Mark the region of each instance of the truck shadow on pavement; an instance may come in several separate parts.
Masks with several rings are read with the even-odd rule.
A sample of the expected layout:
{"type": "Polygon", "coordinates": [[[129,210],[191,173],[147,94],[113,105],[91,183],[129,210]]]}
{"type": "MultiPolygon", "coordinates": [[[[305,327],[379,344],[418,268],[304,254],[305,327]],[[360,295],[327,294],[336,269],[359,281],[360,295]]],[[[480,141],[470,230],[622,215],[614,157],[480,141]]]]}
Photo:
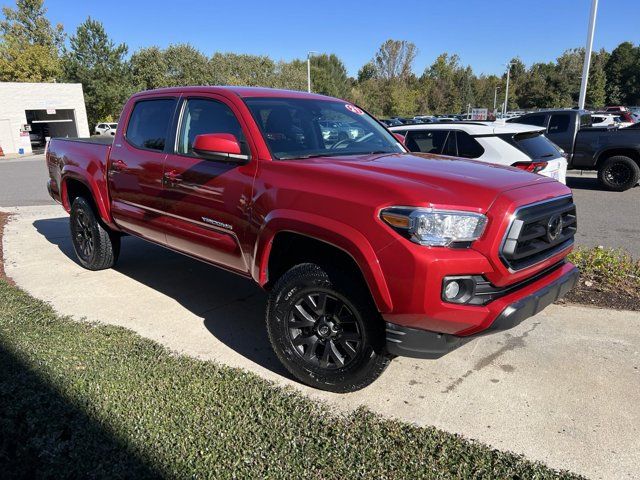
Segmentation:
{"type": "Polygon", "coordinates": [[[585,190],[600,191],[605,191],[605,189],[601,187],[597,178],[586,177],[573,177],[567,176],[566,180],[568,188],[575,189],[585,190]]]}
{"type": "MultiPolygon", "coordinates": [[[[267,296],[265,292],[250,280],[131,236],[125,236],[122,240],[121,254],[114,270],[171,298],[202,319],[206,329],[220,341],[246,358],[259,365],[287,378],[292,378],[278,360],[269,343],[264,317],[267,296]]],[[[77,263],[69,235],[68,218],[60,218],[36,220],[33,224],[39,233],[56,246],[72,261],[77,263]]],[[[154,306],[150,300],[148,309],[153,310],[154,306]]],[[[161,316],[163,312],[159,311],[155,315],[161,316]]]]}

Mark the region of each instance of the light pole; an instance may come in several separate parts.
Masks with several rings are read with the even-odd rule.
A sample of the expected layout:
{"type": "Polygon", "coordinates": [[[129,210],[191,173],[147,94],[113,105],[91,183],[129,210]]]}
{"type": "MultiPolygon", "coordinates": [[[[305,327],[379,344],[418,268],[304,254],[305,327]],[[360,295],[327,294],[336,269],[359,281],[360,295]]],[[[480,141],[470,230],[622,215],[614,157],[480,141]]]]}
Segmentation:
{"type": "Polygon", "coordinates": [[[510,71],[512,64],[511,62],[510,62],[506,64],[507,66],[507,77],[505,93],[505,99],[503,111],[503,117],[505,117],[507,112],[508,104],[509,81],[510,79],[510,71]]]}
{"type": "Polygon", "coordinates": [[[496,112],[497,102],[497,92],[499,87],[497,85],[494,90],[494,99],[493,106],[494,116],[496,112]]]}
{"type": "Polygon", "coordinates": [[[584,109],[585,104],[587,87],[593,43],[593,39],[595,27],[598,4],[598,0],[592,0],[586,47],[585,52],[582,75],[580,92],[578,105],[579,109],[584,109]]]}
{"type": "Polygon", "coordinates": [[[313,51],[309,51],[307,54],[307,74],[308,92],[311,93],[311,70],[310,59],[313,54],[317,54],[318,52],[313,51]]]}

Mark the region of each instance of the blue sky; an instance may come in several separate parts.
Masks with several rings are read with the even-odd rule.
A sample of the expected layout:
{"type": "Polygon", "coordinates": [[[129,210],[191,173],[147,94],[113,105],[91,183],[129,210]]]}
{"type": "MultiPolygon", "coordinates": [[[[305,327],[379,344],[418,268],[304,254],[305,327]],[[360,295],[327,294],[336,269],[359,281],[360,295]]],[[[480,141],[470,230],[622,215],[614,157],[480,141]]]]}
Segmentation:
{"type": "MultiPolygon", "coordinates": [[[[513,56],[520,56],[526,64],[553,60],[566,49],[584,46],[591,0],[362,0],[307,0],[191,1],[161,0],[99,1],[45,0],[49,17],[54,23],[61,22],[70,33],[89,15],[103,22],[110,36],[117,42],[126,42],[132,51],[144,46],[189,42],[208,55],[216,51],[270,55],[274,59],[304,58],[309,50],[335,53],[343,59],[350,74],[355,75],[360,67],[371,59],[380,44],[389,38],[413,41],[419,50],[414,69],[419,75],[442,52],[457,53],[464,64],[470,64],[476,73],[501,73],[507,60],[513,56]]],[[[611,49],[624,40],[640,43],[640,0],[600,0],[594,47],[611,49]]],[[[0,4],[14,6],[14,2],[0,0],[0,4]]]]}

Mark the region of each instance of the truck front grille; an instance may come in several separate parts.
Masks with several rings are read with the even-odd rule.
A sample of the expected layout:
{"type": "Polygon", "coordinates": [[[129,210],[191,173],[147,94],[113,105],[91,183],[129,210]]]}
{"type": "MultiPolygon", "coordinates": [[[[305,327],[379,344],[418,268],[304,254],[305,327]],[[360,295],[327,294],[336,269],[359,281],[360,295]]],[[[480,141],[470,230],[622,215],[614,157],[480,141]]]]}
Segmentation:
{"type": "Polygon", "coordinates": [[[576,208],[571,196],[568,196],[522,207],[517,210],[503,242],[500,254],[502,262],[512,270],[520,270],[541,262],[572,245],[577,226],[576,215],[576,208]]]}

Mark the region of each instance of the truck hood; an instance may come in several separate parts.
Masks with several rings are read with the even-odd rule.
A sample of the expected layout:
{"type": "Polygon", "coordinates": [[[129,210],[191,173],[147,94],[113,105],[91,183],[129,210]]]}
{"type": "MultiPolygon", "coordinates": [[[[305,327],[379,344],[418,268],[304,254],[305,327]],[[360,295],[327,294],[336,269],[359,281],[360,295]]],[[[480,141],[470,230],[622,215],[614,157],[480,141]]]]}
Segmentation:
{"type": "Polygon", "coordinates": [[[464,208],[477,211],[486,211],[498,195],[510,190],[543,183],[554,182],[552,179],[513,168],[464,159],[427,154],[391,154],[333,157],[324,157],[299,161],[318,171],[326,170],[329,177],[340,183],[337,177],[348,180],[352,190],[367,189],[370,195],[377,193],[382,203],[403,201],[410,205],[464,208]]]}

